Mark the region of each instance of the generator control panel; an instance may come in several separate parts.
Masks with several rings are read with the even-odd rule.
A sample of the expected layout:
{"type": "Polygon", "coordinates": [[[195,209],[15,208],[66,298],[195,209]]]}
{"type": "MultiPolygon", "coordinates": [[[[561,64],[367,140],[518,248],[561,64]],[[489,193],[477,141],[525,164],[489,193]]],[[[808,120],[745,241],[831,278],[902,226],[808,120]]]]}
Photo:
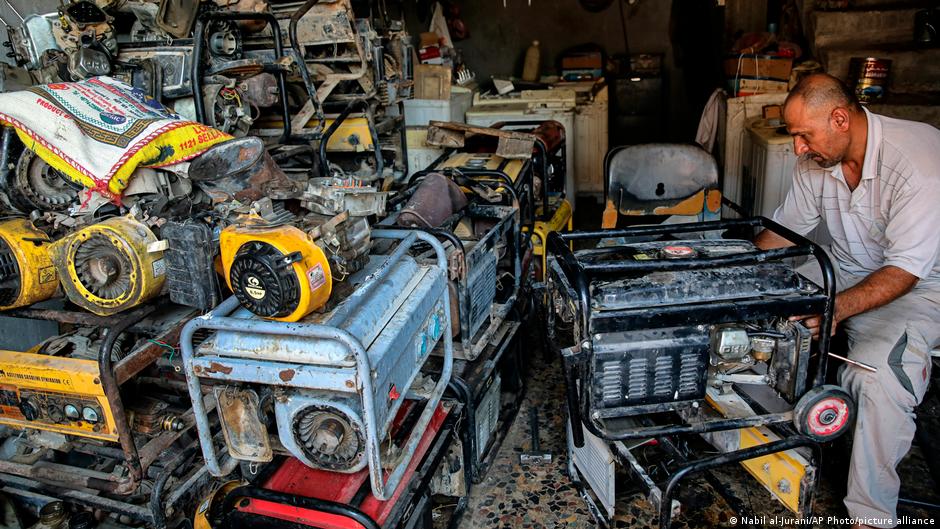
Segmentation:
{"type": "Polygon", "coordinates": [[[100,380],[97,362],[93,360],[53,356],[28,352],[0,351],[0,424],[18,428],[30,428],[111,441],[117,441],[113,418],[100,380]]]}

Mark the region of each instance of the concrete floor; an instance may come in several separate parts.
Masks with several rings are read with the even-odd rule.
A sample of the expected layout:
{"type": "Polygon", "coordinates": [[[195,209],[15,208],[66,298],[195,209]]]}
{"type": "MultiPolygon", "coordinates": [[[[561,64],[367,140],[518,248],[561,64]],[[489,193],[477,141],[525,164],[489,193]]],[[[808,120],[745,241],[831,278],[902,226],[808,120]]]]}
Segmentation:
{"type": "MultiPolygon", "coordinates": [[[[484,481],[472,490],[470,504],[459,525],[459,529],[528,528],[570,528],[593,527],[595,523],[566,473],[564,406],[562,379],[558,362],[547,363],[539,359],[534,359],[527,396],[484,481]],[[520,465],[519,455],[530,448],[529,411],[534,402],[538,407],[541,448],[554,454],[551,464],[520,465]]],[[[673,528],[747,527],[731,522],[732,517],[749,516],[766,517],[763,523],[750,524],[754,527],[794,526],[780,521],[794,517],[741,467],[736,464],[714,472],[714,479],[690,478],[680,488],[679,496],[684,511],[674,520],[673,528]],[[715,487],[728,488],[740,501],[738,513],[718,493],[715,487]]],[[[845,448],[840,447],[823,454],[827,458],[826,471],[818,489],[814,515],[846,517],[841,501],[845,470],[838,471],[839,464],[833,456],[845,448]]],[[[619,492],[630,488],[630,483],[617,483],[618,497],[614,527],[656,528],[656,514],[641,493],[619,492]]],[[[915,448],[901,466],[902,494],[938,503],[940,499],[940,486],[932,482],[920,452],[915,448]]],[[[940,513],[902,507],[898,513],[920,518],[934,518],[934,524],[940,524],[940,513]]],[[[932,409],[919,412],[940,416],[935,388],[932,409]]],[[[843,526],[823,522],[813,526],[824,528],[843,526]]]]}

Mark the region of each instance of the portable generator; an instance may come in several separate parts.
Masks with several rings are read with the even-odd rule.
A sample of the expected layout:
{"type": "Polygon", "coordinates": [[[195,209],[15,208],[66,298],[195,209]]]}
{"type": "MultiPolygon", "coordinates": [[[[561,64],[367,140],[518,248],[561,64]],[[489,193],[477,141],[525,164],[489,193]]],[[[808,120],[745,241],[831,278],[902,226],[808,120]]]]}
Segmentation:
{"type": "Polygon", "coordinates": [[[185,383],[173,367],[175,349],[166,342],[175,342],[184,322],[195,313],[170,304],[156,309],[152,304],[136,308],[118,317],[100,317],[81,312],[53,309],[18,311],[20,317],[34,316],[67,324],[83,323],[68,331],[48,339],[25,352],[0,351],[0,426],[0,476],[5,486],[4,494],[21,504],[33,504],[38,493],[47,502],[54,499],[75,506],[64,510],[77,512],[95,510],[123,517],[122,524],[162,528],[177,526],[192,497],[199,497],[211,478],[201,462],[185,383]]]}
{"type": "Polygon", "coordinates": [[[28,219],[17,218],[0,222],[0,310],[4,310],[26,306],[54,297],[59,286],[59,281],[51,254],[51,242],[46,234],[38,229],[28,219]]]}
{"type": "Polygon", "coordinates": [[[159,241],[148,226],[129,215],[122,217],[114,217],[81,229],[57,241],[53,246],[53,259],[65,293],[71,302],[93,313],[104,316],[112,315],[137,306],[159,295],[165,283],[166,267],[162,249],[151,247],[159,241]]]}
{"type": "MultiPolygon", "coordinates": [[[[457,358],[471,360],[476,359],[493,339],[494,335],[513,307],[518,296],[522,278],[521,265],[522,257],[518,207],[503,205],[491,205],[472,196],[468,199],[449,176],[439,173],[428,173],[412,190],[411,198],[402,209],[386,219],[382,224],[394,222],[399,226],[424,231],[441,239],[447,249],[454,327],[451,331],[454,337],[460,337],[454,352],[457,358]]],[[[482,183],[477,192],[486,194],[493,190],[482,183]]],[[[495,187],[506,187],[496,182],[495,187]]]]}
{"type": "Polygon", "coordinates": [[[435,238],[420,232],[387,230],[372,232],[376,238],[401,240],[388,256],[372,256],[367,267],[348,279],[356,289],[330,311],[312,314],[298,323],[259,320],[245,309],[238,310],[239,300],[232,296],[213,311],[188,323],[180,337],[187,381],[203,452],[212,475],[225,476],[234,466],[220,464],[203,399],[203,389],[212,386],[230,461],[267,462],[278,452],[291,454],[309,467],[348,473],[369,466],[373,493],[383,500],[396,488],[423,432],[450,378],[453,354],[450,336],[450,311],[446,280],[445,250],[435,238]],[[384,442],[396,413],[408,394],[418,394],[427,403],[411,435],[396,448],[395,456],[388,453],[392,441],[384,442]],[[417,384],[419,372],[435,346],[443,337],[445,362],[436,383],[417,384]],[[430,245],[438,256],[434,264],[421,264],[406,254],[418,240],[430,245]],[[196,347],[193,334],[200,329],[217,331],[196,347]],[[384,462],[399,456],[386,480],[384,462]]]}
{"type": "MultiPolygon", "coordinates": [[[[552,341],[562,353],[575,464],[585,464],[588,445],[696,433],[720,437],[716,432],[743,429],[739,441],[722,446],[722,462],[736,462],[834,439],[848,430],[854,418],[855,404],[840,387],[824,385],[835,288],[832,267],[822,248],[767,219],[759,218],[549,235],[549,289],[552,304],[549,327],[552,341]],[[766,227],[791,241],[795,246],[760,252],[749,241],[728,239],[650,240],[654,237],[755,227],[766,227]],[[815,255],[826,284],[819,286],[801,276],[783,259],[815,255]],[[823,314],[815,363],[810,332],[791,315],[823,314]],[[749,387],[771,393],[771,404],[759,404],[744,395],[749,387]],[[596,248],[571,251],[570,241],[603,240],[596,248]],[[702,411],[708,406],[724,415],[711,419],[702,411]],[[733,399],[738,395],[748,403],[742,407],[733,399]],[[782,432],[776,439],[768,428],[782,432]],[[754,413],[738,413],[754,407],[754,413]]],[[[766,459],[749,469],[792,509],[806,508],[808,482],[778,475],[786,466],[766,459]]],[[[671,517],[673,481],[666,492],[653,492],[662,517],[671,517]]],[[[619,453],[629,452],[620,442],[619,453]]],[[[680,469],[676,482],[686,473],[680,469]]]]}
{"type": "MultiPolygon", "coordinates": [[[[291,458],[277,464],[276,469],[250,484],[235,482],[234,486],[227,486],[201,503],[193,520],[196,529],[245,527],[249,525],[272,528],[305,527],[403,527],[429,529],[440,526],[441,521],[456,522],[465,507],[469,488],[465,451],[458,431],[464,416],[459,404],[443,400],[421,436],[421,441],[403,479],[391,499],[384,501],[377,499],[368,489],[368,472],[364,470],[350,474],[337,474],[304,466],[299,460],[291,458]]],[[[401,433],[407,432],[416,407],[407,410],[403,407],[396,422],[401,433]]]]}

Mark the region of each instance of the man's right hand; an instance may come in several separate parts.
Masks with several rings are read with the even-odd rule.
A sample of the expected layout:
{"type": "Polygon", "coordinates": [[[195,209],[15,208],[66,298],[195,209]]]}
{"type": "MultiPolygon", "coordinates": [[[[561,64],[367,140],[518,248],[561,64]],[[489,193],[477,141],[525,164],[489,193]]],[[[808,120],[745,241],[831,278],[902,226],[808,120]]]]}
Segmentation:
{"type": "MultiPolygon", "coordinates": [[[[792,321],[800,321],[811,333],[813,339],[818,339],[821,325],[822,325],[823,319],[822,315],[804,315],[800,316],[792,316],[787,320],[792,321]]],[[[833,321],[831,332],[831,336],[835,334],[837,326],[837,322],[833,321]]]]}

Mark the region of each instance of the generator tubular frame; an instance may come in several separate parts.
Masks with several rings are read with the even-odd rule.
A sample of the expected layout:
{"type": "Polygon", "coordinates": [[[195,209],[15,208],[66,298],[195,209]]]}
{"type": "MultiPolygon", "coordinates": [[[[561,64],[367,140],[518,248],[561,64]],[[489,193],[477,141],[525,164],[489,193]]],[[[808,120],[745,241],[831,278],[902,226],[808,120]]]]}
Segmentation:
{"type": "MultiPolygon", "coordinates": [[[[341,328],[321,324],[291,323],[254,319],[233,318],[229,315],[240,306],[234,295],[206,315],[191,320],[183,329],[180,341],[188,388],[192,400],[198,433],[207,467],[214,476],[223,476],[232,472],[239,461],[232,458],[225,467],[221,467],[210,430],[207,412],[201,399],[202,389],[200,374],[211,373],[211,379],[238,382],[257,382],[269,385],[328,390],[350,393],[344,382],[351,377],[359,383],[355,391],[362,400],[366,434],[366,453],[373,492],[378,499],[387,500],[400,481],[406,469],[409,458],[404,456],[387,480],[383,478],[381,446],[375,412],[371,362],[366,348],[357,338],[341,328]],[[338,367],[305,365],[300,357],[292,362],[262,362],[270,367],[265,378],[258,368],[259,361],[213,355],[195,355],[193,336],[198,329],[272,335],[288,335],[332,341],[345,347],[356,363],[355,369],[338,367]],[[281,380],[275,373],[285,370],[296,370],[296,376],[290,381],[281,380]]],[[[447,270],[446,252],[440,242],[432,236],[418,231],[396,230],[374,230],[373,238],[396,239],[400,241],[398,246],[359,289],[368,292],[385,279],[395,265],[419,239],[433,247],[437,255],[437,265],[446,276],[447,270]]],[[[403,454],[412,455],[449,382],[453,361],[453,343],[449,332],[444,332],[444,362],[439,379],[412,433],[402,449],[403,454]]],[[[449,299],[445,290],[442,302],[444,311],[445,329],[451,329],[449,299]]],[[[388,415],[393,418],[404,399],[398,399],[388,415]]]]}
{"type": "MultiPolygon", "coordinates": [[[[703,269],[735,265],[747,265],[793,257],[814,256],[823,274],[822,294],[806,296],[796,301],[776,300],[762,304],[789,309],[792,314],[816,313],[811,308],[821,308],[822,320],[818,341],[816,370],[811,387],[823,385],[825,381],[836,291],[836,281],[832,264],[822,247],[767,218],[751,218],[670,225],[643,226],[621,229],[562,233],[554,232],[548,236],[548,249],[555,257],[562,278],[577,296],[580,315],[574,329],[575,346],[560,349],[555,341],[553,325],[549,324],[550,344],[561,352],[573,446],[584,447],[585,441],[581,425],[591,433],[604,441],[622,445],[621,441],[662,437],[683,434],[698,434],[758,426],[786,425],[793,420],[793,412],[759,413],[751,417],[710,419],[694,422],[657,426],[646,425],[614,431],[597,422],[601,415],[589,409],[588,389],[580,376],[592,346],[591,336],[599,330],[591,327],[591,278],[616,273],[703,269]],[[622,261],[610,263],[581,263],[570,248],[571,241],[619,237],[651,236],[728,229],[733,228],[766,228],[785,238],[796,246],[714,257],[699,257],[670,261],[622,261]]],[[[627,464],[629,471],[639,476],[659,512],[660,528],[669,529],[672,517],[672,499],[680,482],[689,475],[726,465],[802,447],[811,448],[818,462],[819,444],[810,439],[799,435],[789,435],[781,440],[725,453],[695,461],[685,461],[668,479],[664,490],[657,487],[641,469],[627,464]]],[[[647,309],[624,309],[617,312],[635,317],[639,322],[666,319],[677,320],[690,311],[686,306],[652,312],[647,309]]],[[[669,411],[675,407],[668,404],[640,406],[647,413],[669,411]]],[[[596,517],[603,515],[583,489],[581,493],[596,517]]],[[[711,311],[720,311],[742,303],[717,302],[711,311]]]]}

